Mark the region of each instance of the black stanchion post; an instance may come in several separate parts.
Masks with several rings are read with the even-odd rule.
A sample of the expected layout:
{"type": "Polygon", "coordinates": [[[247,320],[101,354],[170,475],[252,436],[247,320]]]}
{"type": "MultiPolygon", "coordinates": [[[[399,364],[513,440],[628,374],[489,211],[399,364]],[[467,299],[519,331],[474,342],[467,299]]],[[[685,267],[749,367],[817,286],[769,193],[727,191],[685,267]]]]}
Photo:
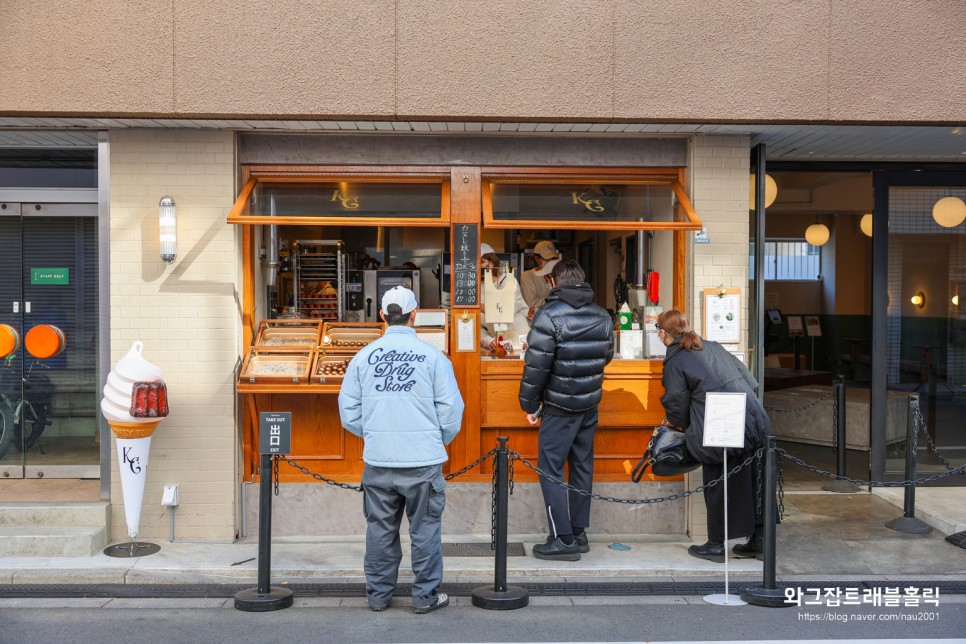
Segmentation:
{"type": "Polygon", "coordinates": [[[528,606],[528,590],[514,586],[508,586],[506,582],[507,568],[508,498],[509,494],[507,437],[498,437],[499,444],[496,459],[497,478],[495,528],[496,541],[495,546],[495,580],[492,588],[488,586],[474,589],[472,593],[472,604],[477,607],[492,610],[510,610],[528,606]]]}
{"type": "Polygon", "coordinates": [[[933,531],[931,527],[915,517],[915,490],[917,446],[919,395],[914,393],[909,400],[907,419],[906,453],[905,470],[904,508],[903,515],[886,523],[886,527],[901,532],[909,534],[925,534],[933,531]]]}
{"type": "Polygon", "coordinates": [[[246,589],[235,594],[235,608],[247,612],[267,612],[286,608],[293,605],[294,595],[290,589],[270,586],[271,556],[271,527],[273,475],[272,460],[278,456],[263,453],[261,457],[259,499],[259,536],[258,559],[258,589],[246,589]]]}
{"type": "MultiPolygon", "coordinates": [[[[840,477],[846,477],[846,405],[845,377],[840,375],[837,379],[836,388],[836,425],[835,429],[836,437],[836,474],[840,477]]],[[[823,490],[842,493],[852,493],[859,492],[860,488],[851,482],[843,481],[833,481],[823,486],[823,490]]]]}
{"type": "Polygon", "coordinates": [[[763,586],[743,589],[740,593],[740,598],[749,604],[767,607],[787,607],[795,604],[786,602],[785,587],[776,587],[776,533],[777,511],[777,481],[776,440],[773,436],[769,436],[766,443],[764,489],[763,493],[765,497],[763,516],[764,543],[763,564],[763,586]]]}

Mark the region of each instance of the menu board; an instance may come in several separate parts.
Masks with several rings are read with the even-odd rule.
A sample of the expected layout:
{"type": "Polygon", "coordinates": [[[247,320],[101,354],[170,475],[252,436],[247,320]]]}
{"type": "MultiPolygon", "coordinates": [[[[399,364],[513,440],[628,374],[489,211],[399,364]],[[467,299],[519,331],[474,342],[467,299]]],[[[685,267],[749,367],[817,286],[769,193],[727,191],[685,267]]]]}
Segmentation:
{"type": "Polygon", "coordinates": [[[454,267],[452,303],[452,307],[473,307],[478,306],[479,248],[479,224],[455,224],[454,229],[453,247],[454,267]]]}

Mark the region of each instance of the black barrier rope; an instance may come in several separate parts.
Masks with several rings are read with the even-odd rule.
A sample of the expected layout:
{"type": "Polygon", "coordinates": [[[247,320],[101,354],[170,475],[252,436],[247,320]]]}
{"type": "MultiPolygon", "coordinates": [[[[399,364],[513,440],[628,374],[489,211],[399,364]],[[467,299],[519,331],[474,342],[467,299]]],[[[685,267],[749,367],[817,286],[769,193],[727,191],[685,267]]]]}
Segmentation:
{"type": "MultiPolygon", "coordinates": [[[[275,474],[275,480],[274,493],[277,497],[279,491],[278,486],[278,461],[282,460],[305,475],[330,485],[353,491],[362,492],[363,490],[362,486],[352,485],[334,480],[313,472],[306,467],[299,464],[294,460],[280,454],[274,462],[275,474]]],[[[470,464],[456,472],[446,475],[445,480],[451,480],[480,465],[488,459],[496,455],[498,449],[494,448],[470,464]]]]}
{"type": "Polygon", "coordinates": [[[597,500],[622,504],[641,505],[652,504],[685,498],[721,483],[726,477],[730,477],[753,462],[755,458],[762,455],[764,448],[759,448],[743,462],[719,477],[692,490],[687,490],[681,493],[667,496],[644,499],[627,499],[598,495],[570,485],[559,479],[543,471],[525,458],[516,451],[510,450],[511,461],[517,460],[546,480],[575,493],[597,500]]]}
{"type": "Polygon", "coordinates": [[[813,466],[792,455],[782,448],[776,448],[778,454],[800,467],[817,474],[836,480],[852,483],[863,486],[876,487],[906,487],[930,482],[951,476],[966,473],[966,463],[962,466],[929,477],[893,482],[864,480],[836,475],[813,466]]]}

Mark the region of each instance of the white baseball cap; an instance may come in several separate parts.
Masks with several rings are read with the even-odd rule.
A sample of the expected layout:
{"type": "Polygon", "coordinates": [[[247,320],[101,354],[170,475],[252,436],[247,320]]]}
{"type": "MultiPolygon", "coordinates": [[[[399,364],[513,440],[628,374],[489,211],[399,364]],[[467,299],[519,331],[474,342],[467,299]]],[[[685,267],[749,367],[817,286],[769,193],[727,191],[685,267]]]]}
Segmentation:
{"type": "Polygon", "coordinates": [[[546,262],[543,267],[536,271],[536,276],[544,276],[549,275],[552,271],[554,267],[561,260],[557,259],[551,259],[546,262]]]}
{"type": "Polygon", "coordinates": [[[402,286],[397,286],[384,293],[382,300],[382,311],[385,315],[389,315],[388,306],[391,304],[395,304],[401,307],[401,314],[406,314],[412,312],[418,305],[415,295],[412,291],[402,286]]]}
{"type": "Polygon", "coordinates": [[[495,253],[493,247],[487,243],[483,242],[485,243],[481,243],[480,252],[481,256],[490,253],[495,253]]]}
{"type": "Polygon", "coordinates": [[[553,259],[558,258],[559,253],[552,242],[547,240],[542,240],[535,245],[534,250],[535,255],[539,255],[545,259],[553,259]]]}

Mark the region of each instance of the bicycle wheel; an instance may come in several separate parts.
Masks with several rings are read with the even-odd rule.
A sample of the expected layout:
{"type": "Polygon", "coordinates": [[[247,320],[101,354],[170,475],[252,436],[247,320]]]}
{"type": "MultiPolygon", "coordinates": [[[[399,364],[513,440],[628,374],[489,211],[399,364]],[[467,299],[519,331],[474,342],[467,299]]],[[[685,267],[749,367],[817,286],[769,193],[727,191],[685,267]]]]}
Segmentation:
{"type": "Polygon", "coordinates": [[[0,458],[2,458],[6,452],[14,437],[14,425],[12,413],[7,408],[0,408],[0,458]]]}

